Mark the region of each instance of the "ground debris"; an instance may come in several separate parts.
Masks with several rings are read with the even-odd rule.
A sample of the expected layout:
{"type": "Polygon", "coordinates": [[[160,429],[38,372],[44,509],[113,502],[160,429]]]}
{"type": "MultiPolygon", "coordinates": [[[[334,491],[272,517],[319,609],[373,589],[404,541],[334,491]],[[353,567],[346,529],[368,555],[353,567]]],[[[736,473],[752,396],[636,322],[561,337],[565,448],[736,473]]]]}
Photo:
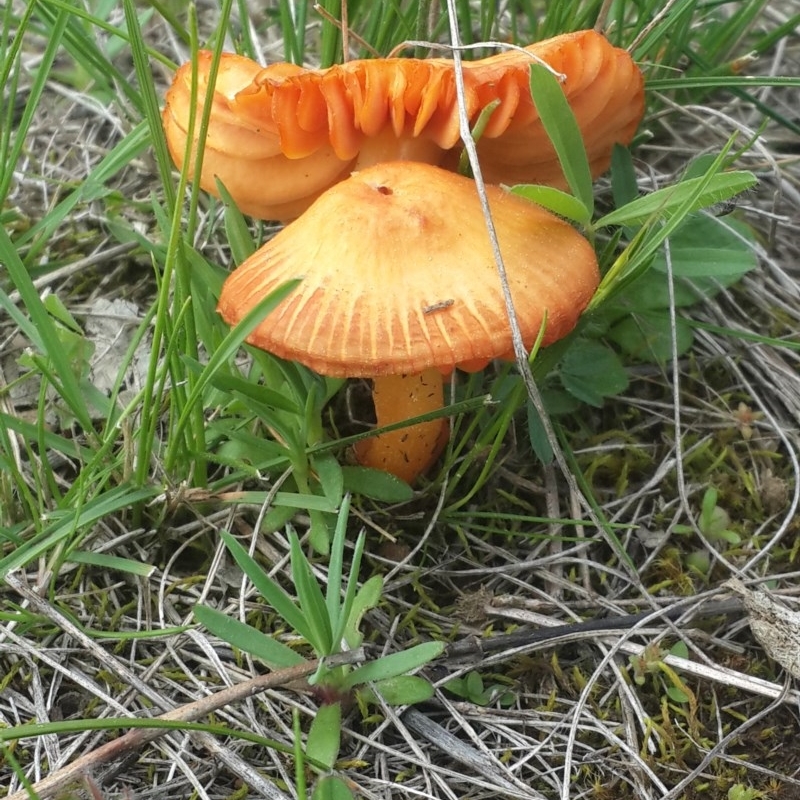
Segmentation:
{"type": "Polygon", "coordinates": [[[795,677],[800,679],[800,614],[781,605],[762,589],[750,590],[740,580],[732,578],[723,585],[741,596],[748,614],[749,624],[754,636],[767,654],[795,677]]]}

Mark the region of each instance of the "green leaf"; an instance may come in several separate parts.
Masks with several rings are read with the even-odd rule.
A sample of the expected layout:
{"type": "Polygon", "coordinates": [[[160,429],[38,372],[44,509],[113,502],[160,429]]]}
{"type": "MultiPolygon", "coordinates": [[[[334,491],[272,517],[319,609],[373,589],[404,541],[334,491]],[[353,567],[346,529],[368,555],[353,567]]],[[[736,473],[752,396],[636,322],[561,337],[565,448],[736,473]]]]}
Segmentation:
{"type": "Polygon", "coordinates": [[[320,453],[310,457],[312,468],[316,473],[324,494],[337,509],[340,505],[344,492],[344,480],[341,467],[336,458],[331,453],[320,453]]]}
{"type": "Polygon", "coordinates": [[[605,398],[618,395],[628,387],[628,377],[625,369],[616,354],[609,348],[598,342],[578,340],[567,352],[562,360],[560,374],[563,385],[571,394],[584,402],[597,407],[602,406],[605,398]]]}
{"type": "Polygon", "coordinates": [[[195,618],[214,635],[245,652],[259,659],[272,669],[276,669],[294,666],[305,663],[305,659],[293,650],[279,641],[248,625],[215,609],[199,604],[193,611],[195,618]]]}
{"type": "MultiPolygon", "coordinates": [[[[345,624],[341,635],[351,649],[360,646],[363,637],[358,629],[364,614],[368,610],[377,607],[381,599],[383,587],[383,578],[379,575],[374,575],[364,583],[354,595],[352,601],[347,600],[345,624]]],[[[351,571],[351,577],[348,586],[348,595],[351,587],[355,585],[355,580],[351,571]]],[[[363,540],[363,531],[359,538],[363,540]]]]}
{"type": "Polygon", "coordinates": [[[527,425],[529,440],[533,451],[542,464],[548,464],[552,463],[554,457],[554,453],[546,433],[544,425],[538,411],[529,399],[526,406],[527,412],[527,425]]]}
{"type": "MultiPolygon", "coordinates": [[[[337,645],[345,622],[341,617],[345,612],[342,603],[341,595],[343,579],[344,546],[350,505],[350,496],[346,495],[342,500],[331,545],[325,601],[330,622],[333,633],[332,639],[337,645]]],[[[347,592],[351,597],[352,603],[352,593],[347,592]]],[[[351,587],[348,582],[348,591],[351,587]]]]}
{"type": "Polygon", "coordinates": [[[348,786],[342,779],[337,776],[325,776],[316,783],[312,796],[312,800],[353,800],[353,795],[348,786]]]}
{"type": "Polygon", "coordinates": [[[347,689],[369,681],[381,681],[404,674],[416,669],[441,655],[444,649],[444,644],[439,642],[427,642],[413,647],[404,651],[388,655],[362,665],[349,674],[343,683],[342,688],[347,689]]]}
{"type": "Polygon", "coordinates": [[[718,492],[714,486],[709,486],[704,493],[701,505],[701,512],[700,523],[701,529],[705,531],[709,529],[713,514],[717,504],[718,496],[718,492]]]}
{"type": "Polygon", "coordinates": [[[234,395],[245,402],[249,399],[263,405],[295,415],[300,415],[300,409],[296,402],[283,392],[257,384],[240,377],[223,373],[218,373],[211,378],[210,382],[213,387],[228,394],[234,395]]]}
{"type": "Polygon", "coordinates": [[[671,647],[669,653],[674,656],[685,659],[689,659],[689,651],[687,645],[682,641],[678,641],[671,647]]]}
{"type": "Polygon", "coordinates": [[[619,144],[615,144],[612,150],[611,171],[611,185],[615,208],[621,208],[636,199],[638,195],[638,188],[635,169],[630,151],[626,148],[619,144]]]}
{"type": "Polygon", "coordinates": [[[643,224],[656,215],[666,215],[677,211],[706,180],[707,184],[703,189],[692,201],[687,210],[691,212],[701,209],[730,198],[755,185],[758,179],[751,173],[744,171],[734,171],[714,175],[709,178],[703,177],[692,178],[656,191],[637,199],[597,220],[594,226],[598,228],[617,225],[643,224]]]}
{"type": "Polygon", "coordinates": [[[681,704],[685,704],[689,702],[690,698],[684,691],[675,686],[671,686],[666,689],[667,696],[674,702],[681,704]]]}
{"type": "Polygon", "coordinates": [[[78,379],[63,348],[55,325],[17,252],[4,227],[0,225],[0,262],[5,268],[19,294],[29,317],[23,313],[4,291],[0,288],[0,306],[17,325],[39,353],[51,362],[55,375],[58,379],[60,396],[68,406],[70,412],[87,434],[91,434],[94,429],[78,379]]]}
{"type": "Polygon", "coordinates": [[[581,132],[574,115],[558,80],[549,69],[541,64],[533,63],[530,68],[530,88],[532,97],[544,127],[555,149],[569,186],[576,199],[584,206],[583,219],[592,219],[594,204],[591,173],[581,132]]]}
{"type": "Polygon", "coordinates": [[[105,569],[122,572],[142,577],[150,577],[156,568],[154,565],[135,560],[103,553],[98,553],[86,551],[75,551],[68,555],[67,562],[87,564],[105,569]]]}
{"type": "Polygon", "coordinates": [[[411,705],[429,700],[433,696],[434,690],[432,684],[427,680],[419,676],[404,675],[380,681],[358,690],[362,700],[374,704],[378,702],[378,694],[389,706],[411,705]]]}
{"type": "Polygon", "coordinates": [[[329,770],[333,768],[339,753],[341,736],[341,704],[337,702],[331,704],[323,705],[318,709],[309,730],[306,747],[306,757],[324,765],[329,770]]]}
{"type": "Polygon", "coordinates": [[[522,197],[560,216],[584,225],[588,224],[591,220],[586,206],[572,195],[556,188],[540,185],[521,184],[511,188],[511,193],[522,197]]]}
{"type": "MultiPolygon", "coordinates": [[[[673,335],[670,316],[667,311],[654,310],[634,312],[612,327],[606,336],[616,344],[630,357],[644,362],[662,364],[671,360],[673,355],[673,335]]],[[[675,320],[675,353],[679,356],[689,351],[693,342],[693,332],[688,322],[678,316],[675,320]]]]}
{"type": "Polygon", "coordinates": [[[311,643],[313,634],[302,612],[289,595],[274,581],[270,578],[231,534],[225,531],[221,531],[220,535],[233,558],[265,600],[291,628],[311,643]]]}
{"type": "Polygon", "coordinates": [[[269,312],[273,309],[299,285],[300,280],[292,280],[282,285],[256,304],[228,334],[215,352],[210,357],[201,376],[195,381],[190,395],[186,398],[184,408],[172,437],[178,440],[188,424],[194,409],[202,405],[202,396],[211,380],[233,355],[244,340],[269,312]]]}
{"type": "Polygon", "coordinates": [[[254,241],[244,217],[238,208],[235,201],[219,178],[215,177],[215,182],[219,195],[225,206],[224,219],[226,233],[236,265],[240,265],[256,250],[254,241]]]}
{"type": "Polygon", "coordinates": [[[290,530],[289,535],[291,554],[292,579],[298,596],[298,603],[312,637],[309,641],[319,657],[330,655],[338,650],[333,644],[331,622],[327,613],[326,602],[319,584],[314,576],[309,562],[302,550],[296,531],[290,530]]]}
{"type": "MultiPolygon", "coordinates": [[[[753,247],[754,235],[750,227],[735,220],[722,219],[706,215],[699,214],[689,217],[669,239],[672,271],[675,278],[682,277],[692,279],[712,278],[714,281],[696,281],[693,286],[709,290],[707,297],[719,290],[716,280],[728,285],[757,266],[757,258],[753,247]]],[[[666,257],[663,249],[653,262],[653,268],[663,273],[667,271],[666,257]]]]}
{"type": "Polygon", "coordinates": [[[380,470],[365,467],[351,466],[342,466],[342,472],[345,490],[385,503],[395,503],[406,502],[412,499],[414,494],[413,489],[403,481],[390,474],[380,470]]]}
{"type": "Polygon", "coordinates": [[[317,495],[289,492],[277,492],[274,496],[274,505],[301,509],[335,513],[338,508],[338,503],[333,501],[327,497],[317,495]]]}

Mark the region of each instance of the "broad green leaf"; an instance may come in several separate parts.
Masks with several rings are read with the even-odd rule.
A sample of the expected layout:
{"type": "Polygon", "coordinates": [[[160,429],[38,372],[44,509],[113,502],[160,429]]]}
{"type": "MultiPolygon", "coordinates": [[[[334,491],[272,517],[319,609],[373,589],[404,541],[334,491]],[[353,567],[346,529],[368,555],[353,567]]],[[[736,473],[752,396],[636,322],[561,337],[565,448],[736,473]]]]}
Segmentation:
{"type": "Polygon", "coordinates": [[[444,649],[444,644],[439,642],[427,642],[413,647],[407,650],[385,656],[360,666],[348,675],[343,684],[342,688],[347,689],[369,681],[380,681],[399,676],[416,669],[441,655],[444,649]]]}
{"type": "Polygon", "coordinates": [[[559,374],[563,385],[571,394],[584,402],[597,407],[602,406],[605,398],[618,395],[628,387],[628,375],[615,352],[597,341],[578,340],[567,352],[562,360],[559,374]]]}
{"type": "MultiPolygon", "coordinates": [[[[677,278],[711,278],[722,281],[727,285],[734,282],[743,275],[757,266],[757,260],[752,243],[754,238],[752,228],[733,219],[725,219],[699,214],[687,218],[685,222],[669,239],[672,273],[677,278]]],[[[662,272],[667,272],[666,256],[663,249],[653,262],[653,268],[662,272]]],[[[712,280],[694,285],[719,290],[712,280]]]]}
{"type": "Polygon", "coordinates": [[[309,508],[310,523],[309,542],[314,552],[324,557],[329,556],[330,542],[330,527],[328,523],[330,516],[334,513],[335,508],[327,512],[323,509],[315,508],[309,508]]]}
{"type": "Polygon", "coordinates": [[[511,188],[511,193],[522,197],[545,208],[554,213],[567,219],[586,225],[592,220],[585,205],[571,194],[549,186],[521,184],[511,188]]]}
{"type": "Polygon", "coordinates": [[[752,187],[758,181],[752,173],[744,171],[735,171],[714,175],[709,180],[705,177],[692,178],[675,185],[658,190],[639,198],[595,221],[596,228],[618,225],[642,224],[657,215],[665,215],[677,211],[704,181],[708,180],[708,184],[689,206],[688,211],[695,211],[728,199],[752,187]]]}
{"type": "Polygon", "coordinates": [[[320,453],[310,457],[312,468],[316,473],[325,496],[337,509],[340,505],[344,492],[344,480],[341,466],[335,457],[329,453],[320,453]]]}
{"type": "MultiPolygon", "coordinates": [[[[364,583],[354,595],[353,599],[347,603],[345,624],[341,634],[350,648],[355,648],[360,645],[363,637],[359,630],[362,617],[367,610],[377,607],[382,596],[383,584],[383,578],[379,575],[374,575],[364,583]]],[[[356,585],[351,573],[351,579],[348,586],[348,594],[352,585],[356,585]]],[[[363,532],[361,536],[363,548],[363,532]]]]}
{"type": "MultiPolygon", "coordinates": [[[[629,356],[640,361],[663,364],[671,360],[673,355],[673,347],[670,315],[666,310],[636,311],[623,319],[608,331],[608,338],[615,343],[629,356]]],[[[692,330],[688,322],[678,316],[675,321],[675,351],[678,356],[685,354],[691,347],[693,340],[692,330]]]]}
{"type": "Polygon", "coordinates": [[[313,633],[302,612],[286,592],[274,581],[270,578],[230,533],[221,530],[220,535],[234,559],[264,599],[288,625],[311,644],[313,633]]]}
{"type": "Polygon", "coordinates": [[[701,518],[700,525],[703,530],[707,530],[712,519],[713,514],[717,504],[718,496],[718,492],[714,486],[709,486],[705,492],[701,504],[701,518]]]}
{"type": "Polygon", "coordinates": [[[433,696],[434,690],[430,682],[424,678],[417,676],[402,675],[394,678],[384,679],[359,690],[362,699],[369,703],[375,703],[377,699],[376,695],[380,695],[386,703],[392,706],[409,705],[424,702],[433,696]]]}
{"type": "Polygon", "coordinates": [[[343,466],[342,471],[345,489],[366,497],[386,503],[393,503],[406,502],[413,498],[413,490],[409,485],[392,475],[383,471],[370,468],[354,466],[343,466]]]}
{"type": "Polygon", "coordinates": [[[249,625],[208,606],[198,605],[193,610],[195,618],[215,636],[264,662],[270,669],[276,669],[294,666],[305,663],[305,659],[289,647],[249,625]]]}
{"type": "Polygon", "coordinates": [[[337,702],[320,706],[310,726],[305,752],[306,757],[322,764],[329,770],[333,768],[339,753],[341,736],[341,704],[337,702]]]}
{"type": "Polygon", "coordinates": [[[348,786],[342,779],[337,776],[325,776],[316,782],[312,796],[312,800],[353,800],[354,797],[348,786]]]}
{"type": "Polygon", "coordinates": [[[675,686],[671,686],[666,689],[667,696],[674,702],[681,704],[685,704],[689,702],[690,698],[687,693],[675,686]]]}
{"type": "Polygon", "coordinates": [[[535,63],[530,66],[530,87],[532,97],[544,127],[555,149],[569,186],[576,199],[584,206],[583,218],[591,220],[594,204],[591,173],[581,132],[569,103],[558,80],[546,66],[535,63]]]}

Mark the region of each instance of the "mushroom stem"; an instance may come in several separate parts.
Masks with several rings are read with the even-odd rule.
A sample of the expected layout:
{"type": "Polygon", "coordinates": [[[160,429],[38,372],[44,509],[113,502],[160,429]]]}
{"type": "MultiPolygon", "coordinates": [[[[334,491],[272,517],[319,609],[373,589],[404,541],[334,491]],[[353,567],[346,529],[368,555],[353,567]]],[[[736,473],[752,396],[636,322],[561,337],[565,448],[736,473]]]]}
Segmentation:
{"type": "MultiPolygon", "coordinates": [[[[355,455],[361,465],[386,471],[409,483],[433,464],[447,442],[449,432],[446,419],[442,418],[409,426],[395,431],[381,434],[358,443],[355,448],[355,455]]],[[[373,397],[378,427],[382,427],[442,408],[443,402],[443,380],[439,369],[429,369],[419,374],[407,375],[391,375],[373,378],[373,397]]]]}
{"type": "Polygon", "coordinates": [[[388,161],[411,161],[436,165],[442,160],[446,152],[432,141],[424,137],[414,137],[405,135],[398,138],[390,128],[364,140],[351,170],[357,171],[379,163],[384,163],[388,161]]]}

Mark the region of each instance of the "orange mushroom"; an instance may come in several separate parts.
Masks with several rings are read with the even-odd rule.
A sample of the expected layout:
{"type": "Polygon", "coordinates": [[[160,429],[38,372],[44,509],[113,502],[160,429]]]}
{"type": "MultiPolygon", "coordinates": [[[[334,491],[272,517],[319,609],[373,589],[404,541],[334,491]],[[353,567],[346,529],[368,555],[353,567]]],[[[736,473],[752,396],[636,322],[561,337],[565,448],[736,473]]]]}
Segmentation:
{"type": "MultiPolygon", "coordinates": [[[[230,274],[223,287],[217,310],[230,325],[236,324],[260,300],[288,280],[302,277],[302,283],[253,330],[247,342],[281,357],[297,361],[322,374],[337,377],[367,377],[372,379],[379,428],[440,408],[443,402],[442,377],[457,367],[478,370],[495,358],[513,358],[510,325],[474,181],[433,166],[410,162],[392,162],[367,167],[322,194],[309,209],[230,274]]],[[[600,277],[593,247],[567,223],[535,205],[490,185],[487,193],[524,342],[531,348],[545,319],[544,346],[570,333],[596,288],[600,277]]],[[[365,465],[382,469],[410,482],[436,459],[447,436],[446,422],[440,419],[372,437],[356,448],[357,459],[365,465]]]]}
{"type": "MultiPolygon", "coordinates": [[[[214,194],[214,175],[220,178],[244,212],[264,218],[289,219],[299,215],[323,190],[356,169],[387,160],[414,160],[456,168],[460,149],[454,66],[450,60],[400,58],[359,60],[321,70],[310,70],[282,63],[264,68],[238,55],[222,54],[200,185],[214,194]]],[[[629,144],[642,116],[644,107],[643,76],[627,52],[611,45],[602,35],[590,30],[563,35],[530,45],[525,53],[515,50],[464,64],[467,114],[473,123],[488,104],[498,101],[478,145],[484,176],[488,182],[537,182],[563,187],[566,181],[531,98],[528,84],[531,55],[541,59],[566,77],[562,88],[579,121],[595,177],[607,168],[614,143],[629,144]]],[[[172,158],[181,165],[187,145],[192,63],[181,66],[167,95],[163,118],[172,158]]],[[[201,51],[196,66],[198,81],[197,102],[203,107],[212,55],[201,51]]]]}
{"type": "MultiPolygon", "coordinates": [[[[257,122],[247,120],[234,108],[236,95],[249,85],[264,68],[249,58],[223,52],[212,98],[212,107],[199,182],[204,190],[217,196],[215,177],[220,179],[245,214],[263,219],[287,220],[297,217],[324,190],[350,173],[350,164],[339,159],[331,146],[321,147],[302,160],[290,159],[283,153],[278,136],[266,130],[257,122]]],[[[162,120],[171,157],[176,165],[181,166],[187,149],[191,101],[192,63],[188,62],[179,69],[167,94],[162,120]]],[[[194,169],[201,113],[207,92],[212,53],[201,50],[197,60],[197,114],[191,152],[190,175],[194,169]]],[[[288,64],[277,64],[272,67],[278,73],[288,73],[302,69],[288,64]]]]}

